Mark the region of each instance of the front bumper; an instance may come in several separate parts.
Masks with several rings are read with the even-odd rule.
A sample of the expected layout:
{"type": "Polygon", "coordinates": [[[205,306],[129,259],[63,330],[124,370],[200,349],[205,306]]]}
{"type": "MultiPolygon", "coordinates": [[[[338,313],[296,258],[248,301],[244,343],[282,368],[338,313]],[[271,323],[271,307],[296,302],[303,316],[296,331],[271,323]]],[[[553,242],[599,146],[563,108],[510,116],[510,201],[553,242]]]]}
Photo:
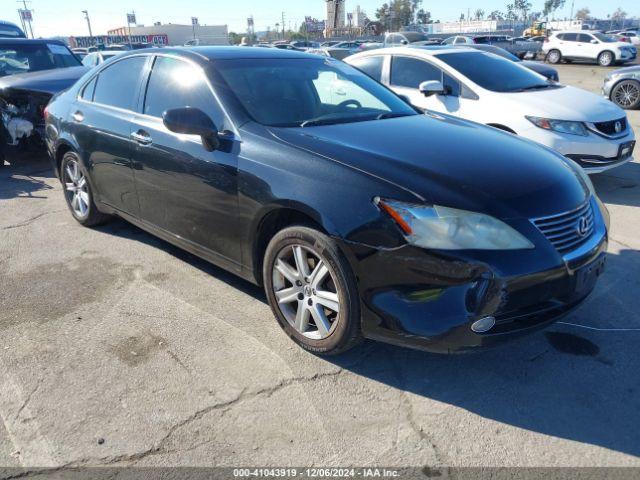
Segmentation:
{"type": "Polygon", "coordinates": [[[342,244],[357,275],[361,301],[363,334],[368,338],[398,345],[441,353],[463,352],[493,346],[544,327],[571,311],[587,298],[603,268],[608,241],[608,214],[598,201],[599,208],[596,213],[596,230],[593,236],[582,248],[563,259],[547,241],[536,241],[536,249],[512,251],[434,252],[407,245],[397,249],[385,250],[354,244],[342,244]],[[485,333],[475,333],[471,327],[474,322],[488,316],[496,318],[496,325],[485,333]],[[584,281],[585,271],[590,275],[589,283],[584,281]]]}
{"type": "Polygon", "coordinates": [[[549,147],[576,162],[589,174],[600,173],[620,166],[633,160],[633,147],[630,152],[625,147],[630,145],[635,147],[635,134],[629,125],[626,131],[616,138],[608,137],[594,133],[590,129],[587,136],[570,135],[546,130],[534,126],[518,133],[523,137],[528,138],[549,147]]]}

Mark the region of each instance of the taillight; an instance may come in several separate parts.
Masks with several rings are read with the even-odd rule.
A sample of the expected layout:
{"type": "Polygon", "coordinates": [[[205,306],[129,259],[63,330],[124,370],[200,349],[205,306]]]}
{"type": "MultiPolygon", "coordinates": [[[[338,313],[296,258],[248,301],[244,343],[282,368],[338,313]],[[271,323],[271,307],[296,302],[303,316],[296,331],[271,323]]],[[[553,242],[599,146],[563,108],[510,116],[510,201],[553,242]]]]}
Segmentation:
{"type": "Polygon", "coordinates": [[[622,42],[631,43],[630,39],[627,37],[621,37],[620,39],[622,42]]]}

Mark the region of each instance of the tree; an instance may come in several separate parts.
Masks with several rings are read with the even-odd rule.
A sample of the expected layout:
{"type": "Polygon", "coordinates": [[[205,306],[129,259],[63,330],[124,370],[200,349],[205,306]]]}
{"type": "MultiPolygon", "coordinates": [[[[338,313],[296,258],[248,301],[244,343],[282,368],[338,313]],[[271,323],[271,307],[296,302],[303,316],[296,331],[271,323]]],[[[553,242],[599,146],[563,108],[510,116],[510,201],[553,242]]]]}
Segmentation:
{"type": "Polygon", "coordinates": [[[380,22],[383,26],[385,30],[388,30],[389,28],[390,15],[391,13],[389,4],[385,3],[375,11],[375,16],[380,22]]]}
{"type": "Polygon", "coordinates": [[[552,16],[557,10],[562,8],[565,4],[565,0],[545,0],[542,14],[548,19],[550,15],[552,16]]]}
{"type": "Polygon", "coordinates": [[[493,10],[489,15],[489,19],[492,20],[496,21],[497,20],[504,20],[504,16],[502,12],[498,10],[493,10]]]}
{"type": "Polygon", "coordinates": [[[590,9],[587,7],[585,7],[580,9],[576,12],[575,17],[578,20],[587,21],[590,17],[590,9]]]}
{"type": "Polygon", "coordinates": [[[425,9],[419,9],[416,15],[416,19],[418,24],[427,24],[432,23],[431,17],[431,13],[428,11],[423,10],[425,9]]]}
{"type": "Polygon", "coordinates": [[[526,22],[528,18],[528,12],[532,9],[532,4],[527,0],[514,0],[514,10],[520,14],[522,21],[526,22]]]}
{"type": "Polygon", "coordinates": [[[485,11],[481,9],[477,9],[474,13],[474,16],[475,20],[481,20],[484,18],[485,12],[485,11]]]}
{"type": "Polygon", "coordinates": [[[615,21],[619,21],[624,20],[627,16],[627,12],[626,12],[620,8],[617,8],[611,16],[611,18],[615,21]]]}

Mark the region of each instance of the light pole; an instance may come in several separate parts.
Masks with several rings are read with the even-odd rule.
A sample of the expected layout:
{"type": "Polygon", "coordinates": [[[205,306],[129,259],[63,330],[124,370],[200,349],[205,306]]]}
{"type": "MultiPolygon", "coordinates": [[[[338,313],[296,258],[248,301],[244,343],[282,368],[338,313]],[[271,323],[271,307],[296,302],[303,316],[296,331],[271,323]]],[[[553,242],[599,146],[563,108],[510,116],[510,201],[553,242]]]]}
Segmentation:
{"type": "Polygon", "coordinates": [[[89,15],[87,10],[83,10],[82,12],[85,16],[89,32],[90,40],[91,41],[93,36],[91,27],[89,15]]]}

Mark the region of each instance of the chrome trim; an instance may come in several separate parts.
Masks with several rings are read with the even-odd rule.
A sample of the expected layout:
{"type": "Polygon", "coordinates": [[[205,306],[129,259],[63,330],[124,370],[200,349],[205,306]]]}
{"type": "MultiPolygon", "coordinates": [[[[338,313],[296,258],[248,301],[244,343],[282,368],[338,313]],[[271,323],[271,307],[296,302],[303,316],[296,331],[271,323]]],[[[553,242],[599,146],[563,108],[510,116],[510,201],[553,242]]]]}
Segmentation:
{"type": "MultiPolygon", "coordinates": [[[[626,119],[625,124],[625,129],[619,133],[612,135],[606,134],[599,130],[595,125],[595,123],[605,123],[603,122],[584,122],[584,124],[588,130],[602,137],[612,139],[619,139],[624,137],[628,135],[630,128],[628,119],[626,119]]],[[[618,120],[611,120],[612,123],[618,120]]]]}

